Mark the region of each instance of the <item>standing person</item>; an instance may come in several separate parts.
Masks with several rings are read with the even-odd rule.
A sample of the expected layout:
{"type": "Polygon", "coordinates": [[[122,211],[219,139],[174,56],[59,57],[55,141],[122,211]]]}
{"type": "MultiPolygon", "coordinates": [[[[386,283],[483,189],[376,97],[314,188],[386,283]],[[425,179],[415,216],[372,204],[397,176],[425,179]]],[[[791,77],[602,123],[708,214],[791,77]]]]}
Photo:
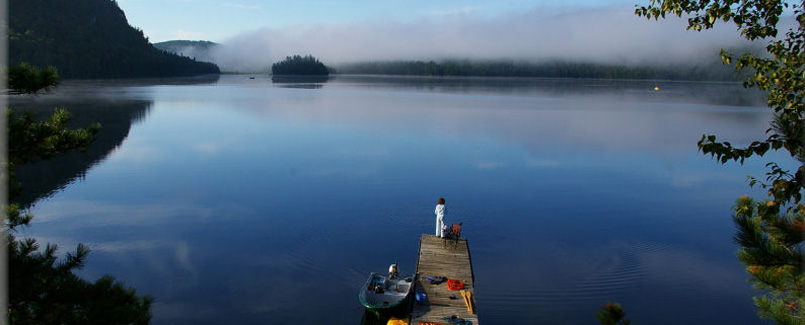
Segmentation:
{"type": "Polygon", "coordinates": [[[443,238],[445,229],[444,218],[447,212],[445,205],[445,198],[439,198],[438,203],[435,209],[436,219],[436,235],[443,238]]]}

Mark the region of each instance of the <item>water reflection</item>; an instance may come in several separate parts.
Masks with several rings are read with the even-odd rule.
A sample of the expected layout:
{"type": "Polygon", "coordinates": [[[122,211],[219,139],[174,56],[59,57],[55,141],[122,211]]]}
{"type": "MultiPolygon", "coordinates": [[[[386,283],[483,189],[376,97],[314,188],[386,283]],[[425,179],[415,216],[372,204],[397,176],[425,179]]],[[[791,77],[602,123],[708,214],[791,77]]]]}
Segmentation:
{"type": "Polygon", "coordinates": [[[153,102],[145,100],[116,100],[74,99],[68,100],[47,97],[43,98],[15,98],[10,101],[10,106],[19,111],[29,110],[43,117],[52,114],[54,107],[64,107],[72,114],[71,127],[85,127],[93,123],[101,123],[102,130],[84,152],[74,151],[50,159],[29,163],[16,168],[17,181],[23,184],[21,191],[14,199],[22,207],[27,208],[39,199],[50,196],[71,184],[77,179],[82,179],[90,168],[100,163],[112,152],[121,145],[128,135],[132,125],[145,119],[153,102]]]}
{"type": "Polygon", "coordinates": [[[333,77],[327,76],[289,76],[275,75],[271,77],[272,83],[280,87],[285,88],[308,89],[321,89],[324,83],[326,83],[333,77]]]}
{"type": "MultiPolygon", "coordinates": [[[[356,323],[364,316],[356,295],[370,271],[381,271],[398,259],[402,275],[414,272],[418,236],[431,231],[435,198],[447,197],[450,210],[447,222],[464,222],[463,232],[471,243],[481,322],[590,324],[599,306],[609,300],[622,302],[635,323],[678,324],[682,307],[690,323],[754,323],[750,289],[734,256],[729,210],[733,199],[746,191],[744,176],[763,167],[761,162],[723,168],[696,152],[695,143],[703,132],[716,132],[736,144],[763,134],[770,116],[760,107],[746,107],[698,95],[661,101],[636,86],[612,86],[611,92],[583,85],[545,86],[495,85],[499,81],[451,80],[392,81],[339,76],[317,90],[286,88],[263,77],[223,76],[214,84],[103,87],[99,85],[68,86],[52,97],[144,102],[148,118],[129,126],[126,141],[86,174],[86,180],[37,203],[30,234],[67,247],[83,241],[95,250],[81,276],[92,278],[108,273],[155,297],[154,324],[255,323],[269,324],[339,322],[356,323]]],[[[718,90],[725,85],[678,85],[680,93],[718,90]]]]}
{"type": "Polygon", "coordinates": [[[132,126],[146,119],[153,103],[151,97],[139,91],[141,86],[168,85],[172,86],[213,84],[219,81],[220,75],[202,75],[204,76],[152,79],[133,79],[105,81],[83,80],[67,81],[46,95],[36,96],[12,96],[8,98],[7,105],[17,111],[30,111],[42,118],[48,117],[56,107],[66,108],[72,115],[70,126],[74,128],[85,127],[94,123],[100,123],[103,129],[85,152],[73,151],[51,159],[18,166],[16,172],[17,179],[23,186],[20,193],[13,199],[25,209],[42,198],[48,197],[68,186],[78,179],[83,179],[89,169],[98,164],[102,163],[105,158],[122,144],[127,137],[132,126]]]}
{"type": "Polygon", "coordinates": [[[299,83],[290,83],[288,84],[281,84],[278,86],[283,88],[300,89],[306,89],[311,90],[320,89],[324,86],[321,84],[299,83]]]}
{"type": "Polygon", "coordinates": [[[373,313],[368,311],[364,311],[363,315],[359,323],[361,325],[386,325],[391,317],[391,316],[380,315],[380,316],[376,315],[373,313]]]}
{"type": "Polygon", "coordinates": [[[359,87],[378,89],[410,90],[470,94],[489,94],[522,95],[544,97],[593,97],[597,95],[603,95],[608,98],[657,102],[693,103],[736,106],[765,106],[763,94],[754,89],[746,89],[738,83],[711,83],[681,82],[662,80],[615,80],[593,79],[537,78],[452,77],[381,76],[339,75],[337,81],[359,87]]]}
{"type": "Polygon", "coordinates": [[[381,134],[401,133],[438,132],[448,136],[477,138],[486,137],[527,147],[533,153],[539,155],[534,164],[557,164],[551,156],[567,147],[567,142],[595,151],[624,151],[645,150],[669,157],[677,156],[693,147],[702,134],[716,134],[736,144],[747,144],[761,135],[767,127],[769,115],[762,107],[762,96],[745,91],[739,84],[690,84],[678,83],[658,93],[648,87],[653,83],[642,81],[504,79],[373,77],[358,77],[340,76],[328,88],[334,91],[346,90],[335,95],[297,92],[293,93],[280,92],[244,103],[236,108],[266,119],[308,124],[337,125],[381,134]]]}

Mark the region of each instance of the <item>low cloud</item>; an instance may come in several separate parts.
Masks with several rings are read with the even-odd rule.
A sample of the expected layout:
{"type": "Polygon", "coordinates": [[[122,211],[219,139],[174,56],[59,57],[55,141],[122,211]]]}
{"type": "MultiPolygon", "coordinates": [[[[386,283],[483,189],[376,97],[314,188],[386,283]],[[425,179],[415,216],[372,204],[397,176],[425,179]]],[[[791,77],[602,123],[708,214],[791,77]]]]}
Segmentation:
{"type": "Polygon", "coordinates": [[[214,61],[226,70],[245,71],[268,70],[272,63],[294,54],[312,54],[329,65],[366,61],[389,60],[490,59],[533,61],[557,59],[626,64],[687,62],[716,57],[719,48],[730,48],[750,45],[747,41],[740,39],[732,25],[723,24],[714,29],[701,32],[685,31],[686,20],[674,17],[656,21],[636,16],[632,6],[593,9],[561,10],[538,7],[526,12],[508,14],[492,18],[486,18],[475,10],[466,10],[446,15],[426,15],[417,20],[405,22],[371,21],[362,23],[306,25],[280,29],[263,29],[245,32],[225,41],[213,54],[214,61]]]}
{"type": "Polygon", "coordinates": [[[263,10],[261,6],[255,5],[244,4],[236,3],[224,3],[223,5],[227,7],[242,9],[253,10],[263,10]]]}

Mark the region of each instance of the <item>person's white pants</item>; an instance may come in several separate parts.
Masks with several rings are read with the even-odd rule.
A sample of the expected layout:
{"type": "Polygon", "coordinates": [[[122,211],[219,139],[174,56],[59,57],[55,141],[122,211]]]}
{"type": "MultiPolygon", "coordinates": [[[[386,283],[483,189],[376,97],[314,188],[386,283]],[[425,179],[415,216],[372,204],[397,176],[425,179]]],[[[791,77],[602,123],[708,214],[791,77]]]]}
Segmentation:
{"type": "Polygon", "coordinates": [[[436,236],[443,237],[444,237],[444,222],[443,217],[437,217],[436,222],[436,236]]]}

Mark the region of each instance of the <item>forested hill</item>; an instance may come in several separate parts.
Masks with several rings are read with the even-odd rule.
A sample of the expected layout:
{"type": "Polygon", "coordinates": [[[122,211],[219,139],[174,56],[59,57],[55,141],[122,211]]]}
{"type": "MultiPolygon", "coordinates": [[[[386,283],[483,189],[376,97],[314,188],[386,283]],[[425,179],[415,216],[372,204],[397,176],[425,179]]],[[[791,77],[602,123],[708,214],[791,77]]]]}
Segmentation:
{"type": "Polygon", "coordinates": [[[174,53],[181,54],[190,57],[191,52],[186,50],[191,50],[199,52],[204,51],[209,51],[213,48],[219,46],[219,44],[214,42],[199,40],[200,41],[184,40],[173,40],[169,41],[159,42],[153,44],[156,48],[174,53]]]}
{"type": "Polygon", "coordinates": [[[218,67],[212,63],[200,62],[155,48],[144,35],[141,30],[131,27],[128,23],[124,13],[114,0],[8,0],[9,14],[9,66],[24,62],[37,66],[55,66],[62,78],[117,78],[182,76],[219,73],[218,67]]]}
{"type": "Polygon", "coordinates": [[[368,62],[345,64],[337,67],[338,73],[349,74],[390,75],[502,77],[537,77],[560,78],[634,79],[652,79],[675,80],[704,81],[739,81],[742,75],[735,72],[734,68],[715,61],[706,65],[682,64],[661,66],[649,65],[626,65],[593,63],[589,62],[549,61],[537,63],[506,61],[445,60],[440,62],[430,61],[394,61],[368,62]]]}

